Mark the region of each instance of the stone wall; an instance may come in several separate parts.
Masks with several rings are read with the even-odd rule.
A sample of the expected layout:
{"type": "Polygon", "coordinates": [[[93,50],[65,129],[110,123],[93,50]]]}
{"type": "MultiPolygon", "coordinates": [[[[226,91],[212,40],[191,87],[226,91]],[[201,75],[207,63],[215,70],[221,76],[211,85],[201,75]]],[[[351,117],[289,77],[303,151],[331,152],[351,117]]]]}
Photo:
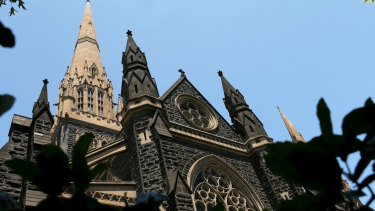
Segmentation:
{"type": "Polygon", "coordinates": [[[4,145],[0,151],[0,190],[5,192],[9,194],[16,200],[17,200],[22,204],[24,204],[24,191],[22,191],[22,187],[26,184],[22,182],[22,178],[12,173],[12,171],[5,166],[4,163],[6,160],[15,159],[13,158],[22,159],[26,159],[27,156],[29,136],[29,127],[13,124],[11,128],[9,141],[4,145]]]}
{"type": "Polygon", "coordinates": [[[207,155],[214,154],[236,170],[254,190],[261,200],[265,207],[271,208],[271,204],[264,190],[262,185],[262,181],[258,177],[251,163],[249,158],[233,155],[217,150],[208,147],[174,139],[163,138],[159,141],[161,141],[161,145],[164,157],[166,168],[169,171],[173,171],[174,168],[178,168],[181,169],[181,172],[184,179],[187,180],[187,175],[190,168],[198,159],[207,155]]]}
{"type": "Polygon", "coordinates": [[[160,153],[158,139],[151,135],[151,132],[147,126],[152,118],[152,113],[145,111],[135,114],[126,127],[126,134],[127,147],[132,158],[133,167],[131,166],[133,176],[131,177],[137,182],[137,195],[151,191],[166,194],[166,190],[168,189],[166,179],[167,177],[165,169],[163,166],[164,162],[160,153]]]}
{"type": "Polygon", "coordinates": [[[259,152],[252,156],[251,162],[254,167],[257,176],[261,182],[261,184],[270,202],[273,207],[277,205],[280,201],[293,198],[297,194],[298,188],[288,183],[280,177],[273,174],[267,167],[263,157],[266,153],[264,150],[263,152],[259,152]]]}
{"type": "Polygon", "coordinates": [[[110,131],[100,130],[92,127],[81,125],[75,123],[69,122],[64,122],[61,127],[56,141],[57,145],[61,147],[70,157],[72,153],[73,147],[76,141],[78,141],[79,137],[87,133],[92,133],[94,136],[94,140],[90,146],[89,151],[90,151],[113,142],[118,134],[110,131]]]}

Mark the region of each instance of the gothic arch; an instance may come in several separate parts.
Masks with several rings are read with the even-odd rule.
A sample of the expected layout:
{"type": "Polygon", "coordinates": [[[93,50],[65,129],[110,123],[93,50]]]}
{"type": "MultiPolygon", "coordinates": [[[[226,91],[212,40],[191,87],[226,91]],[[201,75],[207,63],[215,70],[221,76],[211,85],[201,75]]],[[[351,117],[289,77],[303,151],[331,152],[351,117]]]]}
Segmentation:
{"type": "Polygon", "coordinates": [[[215,155],[208,155],[199,159],[191,166],[187,176],[187,181],[189,186],[193,192],[192,197],[195,211],[205,211],[214,206],[219,202],[223,203],[227,211],[260,211],[264,207],[260,199],[250,185],[229,165],[215,155]]]}

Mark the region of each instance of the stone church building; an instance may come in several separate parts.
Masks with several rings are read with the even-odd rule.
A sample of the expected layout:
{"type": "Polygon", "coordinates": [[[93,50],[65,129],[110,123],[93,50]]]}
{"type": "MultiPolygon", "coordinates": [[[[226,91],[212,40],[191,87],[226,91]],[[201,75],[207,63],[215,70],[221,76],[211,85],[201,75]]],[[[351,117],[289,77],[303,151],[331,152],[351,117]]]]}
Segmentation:
{"type": "MultiPolygon", "coordinates": [[[[9,140],[0,151],[0,189],[10,194],[26,207],[33,207],[46,196],[43,193],[22,181],[19,177],[11,173],[3,164],[5,160],[15,158],[32,159],[43,145],[51,143],[58,145],[70,156],[73,146],[80,136],[88,132],[93,133],[95,137],[87,155],[88,165],[94,166],[100,163],[107,163],[110,167],[91,182],[88,194],[104,204],[120,207],[125,206],[124,201],[132,202],[137,195],[151,191],[158,192],[169,196],[165,210],[209,210],[221,201],[227,210],[236,211],[272,209],[278,202],[294,197],[300,190],[272,174],[265,165],[263,157],[272,138],[267,135],[262,123],[249,107],[240,91],[225,78],[223,73],[219,70],[219,77],[222,82],[224,102],[233,123],[227,122],[195,87],[188,79],[182,70],[180,78],[163,94],[159,94],[158,87],[152,75],[153,70],[149,70],[146,56],[135,41],[131,31],[127,31],[127,40],[126,47],[122,55],[123,72],[121,94],[115,104],[112,83],[108,78],[102,63],[89,1],[87,1],[71,64],[66,71],[59,87],[57,109],[54,116],[50,110],[47,91],[48,80],[45,80],[39,97],[34,104],[31,118],[15,114],[9,130],[9,140]]],[[[281,114],[294,141],[305,141],[286,118],[281,114]]]]}

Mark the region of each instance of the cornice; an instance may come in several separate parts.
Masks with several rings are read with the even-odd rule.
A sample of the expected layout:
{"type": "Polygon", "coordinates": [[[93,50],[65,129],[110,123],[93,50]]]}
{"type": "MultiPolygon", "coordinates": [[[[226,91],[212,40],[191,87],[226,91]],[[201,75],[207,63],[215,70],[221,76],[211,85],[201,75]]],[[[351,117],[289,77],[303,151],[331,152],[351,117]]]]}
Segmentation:
{"type": "Polygon", "coordinates": [[[100,51],[99,45],[98,44],[96,40],[92,38],[86,36],[86,37],[81,38],[77,40],[75,47],[76,48],[78,44],[85,42],[89,42],[97,46],[98,50],[100,51]]]}
{"type": "Polygon", "coordinates": [[[215,135],[199,130],[184,126],[174,123],[170,123],[170,127],[171,126],[169,130],[173,136],[179,138],[183,140],[206,145],[218,149],[236,154],[243,156],[249,157],[256,152],[260,150],[264,150],[269,143],[272,143],[272,138],[265,136],[259,136],[249,139],[244,143],[235,142],[235,141],[215,135]]]}

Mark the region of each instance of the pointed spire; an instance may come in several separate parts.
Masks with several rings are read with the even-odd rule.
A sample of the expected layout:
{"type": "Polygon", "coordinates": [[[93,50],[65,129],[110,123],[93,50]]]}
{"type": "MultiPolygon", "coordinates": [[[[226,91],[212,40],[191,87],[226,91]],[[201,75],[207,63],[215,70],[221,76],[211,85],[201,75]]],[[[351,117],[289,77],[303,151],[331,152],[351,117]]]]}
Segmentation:
{"type": "Polygon", "coordinates": [[[277,105],[277,107],[288,131],[293,142],[296,143],[301,142],[306,143],[305,139],[302,136],[293,125],[287,118],[284,114],[280,109],[277,105]]]}
{"type": "Polygon", "coordinates": [[[49,83],[47,79],[44,79],[43,82],[44,83],[38,99],[34,104],[33,109],[33,117],[39,113],[45,106],[48,106],[49,109],[48,95],[47,90],[47,84],[49,83]]]}
{"type": "Polygon", "coordinates": [[[85,9],[83,18],[80,26],[80,30],[78,38],[79,39],[86,37],[93,38],[91,39],[97,40],[93,19],[90,6],[90,1],[87,1],[86,3],[86,7],[85,9]]]}
{"type": "Polygon", "coordinates": [[[232,93],[235,93],[239,91],[235,89],[227,80],[223,75],[223,73],[220,69],[218,72],[219,77],[220,76],[222,83],[222,85],[225,97],[227,97],[231,98],[232,93]]]}
{"type": "Polygon", "coordinates": [[[126,48],[125,52],[123,52],[122,62],[123,66],[123,79],[121,95],[123,97],[124,103],[128,103],[132,99],[142,96],[146,95],[155,98],[159,98],[159,95],[156,83],[152,77],[148,68],[145,54],[142,52],[135,42],[132,36],[132,33],[129,29],[126,34],[128,36],[126,48]]]}
{"type": "MultiPolygon", "coordinates": [[[[75,47],[71,65],[67,68],[63,82],[62,82],[59,96],[57,116],[62,116],[67,113],[71,118],[78,115],[82,115],[82,113],[74,113],[75,110],[88,111],[109,119],[110,120],[115,120],[115,110],[112,105],[113,103],[113,88],[111,84],[106,85],[107,75],[103,66],[95,29],[93,18],[90,6],[90,1],[87,1],[85,5],[83,16],[79,30],[77,41],[75,47]],[[89,110],[87,101],[83,102],[82,99],[87,99],[88,93],[82,90],[90,88],[93,96],[102,96],[100,103],[102,105],[99,111],[99,99],[91,105],[89,110]],[[80,93],[80,98],[78,98],[78,93],[80,93]],[[79,104],[74,102],[81,102],[79,104]],[[94,106],[98,108],[93,109],[94,106]]],[[[88,116],[82,118],[86,121],[90,121],[88,116]]]]}
{"type": "Polygon", "coordinates": [[[126,51],[129,51],[131,48],[134,52],[135,51],[138,49],[139,49],[139,48],[132,37],[132,31],[128,30],[126,33],[128,37],[126,48],[126,51]]]}
{"type": "MultiPolygon", "coordinates": [[[[70,70],[74,70],[74,76],[77,73],[78,76],[87,75],[87,76],[91,75],[92,69],[95,69],[95,71],[99,71],[100,75],[102,74],[103,68],[100,52],[95,29],[91,10],[89,1],[87,1],[84,13],[80,27],[79,33],[76,44],[73,57],[72,62],[70,66],[70,70]]],[[[68,80],[67,76],[65,79],[68,80]]]]}
{"type": "Polygon", "coordinates": [[[222,71],[219,71],[218,74],[221,78],[224,94],[224,103],[228,111],[235,129],[236,127],[240,131],[244,138],[247,139],[259,136],[267,136],[267,133],[265,131],[261,122],[248,106],[243,96],[239,90],[234,88],[227,80],[223,75],[222,71]]]}

